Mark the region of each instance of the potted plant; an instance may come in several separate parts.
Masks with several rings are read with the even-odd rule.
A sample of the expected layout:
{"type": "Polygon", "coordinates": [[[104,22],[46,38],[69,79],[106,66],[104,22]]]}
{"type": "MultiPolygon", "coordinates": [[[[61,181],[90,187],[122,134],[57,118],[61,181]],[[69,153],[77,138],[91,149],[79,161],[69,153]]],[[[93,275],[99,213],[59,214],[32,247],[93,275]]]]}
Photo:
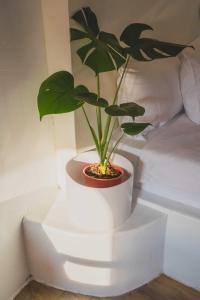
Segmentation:
{"type": "Polygon", "coordinates": [[[117,103],[118,94],[122,81],[130,60],[147,61],[175,56],[188,46],[165,42],[149,38],[141,38],[142,31],[153,29],[147,24],[134,23],[129,25],[123,30],[119,40],[114,34],[102,31],[100,31],[97,19],[95,13],[88,7],[84,7],[73,14],[72,19],[76,21],[80,28],[71,28],[71,41],[83,40],[83,45],[78,49],[77,53],[83,64],[93,70],[96,78],[97,85],[97,89],[96,93],[92,92],[84,85],[74,86],[74,78],[72,74],[66,71],[60,71],[53,74],[42,83],[39,91],[38,100],[38,107],[41,120],[45,115],[52,114],[57,114],[70,112],[80,108],[84,115],[93,139],[99,158],[99,162],[87,166],[82,170],[87,181],[94,187],[107,187],[119,184],[124,176],[124,172],[122,168],[111,164],[110,159],[112,154],[116,149],[125,134],[130,135],[136,135],[142,132],[150,123],[138,123],[134,121],[136,117],[141,116],[145,113],[145,109],[133,102],[124,103],[119,105],[117,103]],[[119,79],[114,98],[111,102],[101,97],[101,87],[99,73],[117,70],[123,66],[123,71],[120,79],[119,79]],[[117,126],[117,116],[131,116],[133,121],[121,124],[121,134],[110,150],[110,144],[114,128],[117,126]],[[97,131],[91,124],[85,108],[86,103],[95,107],[96,111],[97,131]],[[104,125],[102,121],[102,112],[108,116],[104,125]]]}

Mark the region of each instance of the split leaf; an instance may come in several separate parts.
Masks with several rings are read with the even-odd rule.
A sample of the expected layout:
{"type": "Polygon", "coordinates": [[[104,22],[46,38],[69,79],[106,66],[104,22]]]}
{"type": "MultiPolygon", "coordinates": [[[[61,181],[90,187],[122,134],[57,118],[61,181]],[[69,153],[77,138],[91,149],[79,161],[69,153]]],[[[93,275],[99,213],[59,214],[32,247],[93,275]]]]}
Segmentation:
{"type": "Polygon", "coordinates": [[[167,42],[160,41],[155,39],[147,38],[140,38],[141,33],[145,30],[154,30],[146,24],[134,23],[127,26],[121,35],[120,40],[124,42],[129,47],[124,48],[124,54],[126,55],[128,54],[138,61],[147,61],[162,58],[172,57],[178,55],[184,48],[189,47],[194,47],[190,46],[184,45],[167,42]]]}
{"type": "Polygon", "coordinates": [[[78,29],[72,28],[70,29],[71,35],[71,41],[78,40],[86,38],[90,43],[86,42],[86,44],[78,49],[77,52],[83,64],[87,65],[89,67],[97,74],[108,71],[116,70],[122,66],[125,62],[125,58],[123,55],[123,49],[120,45],[119,42],[114,34],[104,32],[99,30],[98,22],[96,16],[92,10],[88,7],[84,7],[76,12],[72,17],[82,28],[84,31],[78,29]]]}

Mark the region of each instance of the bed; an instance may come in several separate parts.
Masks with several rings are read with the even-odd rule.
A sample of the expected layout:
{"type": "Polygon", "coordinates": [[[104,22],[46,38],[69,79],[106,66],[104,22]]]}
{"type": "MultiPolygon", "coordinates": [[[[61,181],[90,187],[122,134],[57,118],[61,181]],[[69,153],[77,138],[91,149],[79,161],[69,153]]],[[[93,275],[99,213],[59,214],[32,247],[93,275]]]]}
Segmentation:
{"type": "Polygon", "coordinates": [[[196,208],[200,208],[200,126],[189,120],[187,116],[182,112],[164,126],[156,129],[149,133],[145,141],[128,137],[124,138],[123,143],[121,143],[120,148],[125,151],[135,154],[139,158],[135,181],[135,186],[143,190],[181,203],[196,208]]]}

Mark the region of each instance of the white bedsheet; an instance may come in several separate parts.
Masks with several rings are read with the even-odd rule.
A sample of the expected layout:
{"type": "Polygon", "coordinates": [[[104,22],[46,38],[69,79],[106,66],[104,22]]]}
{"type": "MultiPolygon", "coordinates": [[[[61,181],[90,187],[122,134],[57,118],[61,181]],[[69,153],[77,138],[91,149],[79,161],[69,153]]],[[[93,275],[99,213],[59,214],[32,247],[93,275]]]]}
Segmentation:
{"type": "Polygon", "coordinates": [[[136,185],[139,186],[144,190],[182,203],[194,207],[200,208],[200,125],[197,125],[188,119],[185,114],[181,114],[164,127],[157,129],[150,133],[147,140],[139,150],[137,145],[135,149],[133,139],[130,143],[130,138],[124,140],[122,149],[130,151],[134,153],[140,157],[136,181],[136,185]]]}

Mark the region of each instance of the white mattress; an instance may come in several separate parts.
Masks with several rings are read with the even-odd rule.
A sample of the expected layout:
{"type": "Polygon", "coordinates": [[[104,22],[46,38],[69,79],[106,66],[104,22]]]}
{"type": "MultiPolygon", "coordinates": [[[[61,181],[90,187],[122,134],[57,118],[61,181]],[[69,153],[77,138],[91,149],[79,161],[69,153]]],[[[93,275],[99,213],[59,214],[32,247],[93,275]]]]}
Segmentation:
{"type": "Polygon", "coordinates": [[[129,138],[125,139],[121,148],[127,151],[132,152],[140,157],[136,181],[136,185],[141,187],[142,190],[156,194],[182,203],[194,207],[200,208],[200,125],[197,125],[188,119],[185,114],[181,114],[170,122],[167,126],[157,129],[149,133],[147,141],[138,147],[138,141],[134,141],[129,138]]]}

